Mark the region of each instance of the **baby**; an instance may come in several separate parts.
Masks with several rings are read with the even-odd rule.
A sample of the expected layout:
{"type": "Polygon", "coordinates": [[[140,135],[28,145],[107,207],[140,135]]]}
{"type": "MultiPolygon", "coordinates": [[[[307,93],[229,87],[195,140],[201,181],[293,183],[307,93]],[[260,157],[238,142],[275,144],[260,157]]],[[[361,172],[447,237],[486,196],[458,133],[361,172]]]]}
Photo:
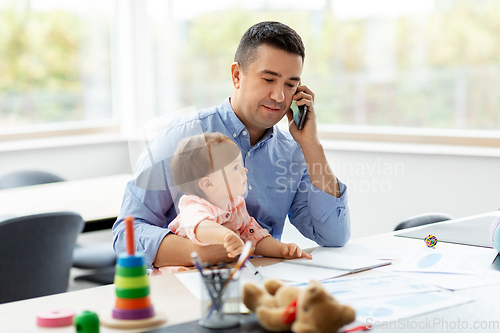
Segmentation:
{"type": "Polygon", "coordinates": [[[246,174],[248,170],[242,165],[242,157],[238,146],[226,136],[220,133],[204,133],[183,139],[178,145],[172,161],[172,171],[175,183],[180,190],[185,193],[179,200],[179,215],[169,224],[169,228],[178,235],[189,238],[193,242],[200,245],[217,244],[223,244],[230,258],[240,254],[245,241],[251,241],[254,248],[254,254],[271,257],[291,259],[303,257],[312,258],[310,254],[303,252],[295,243],[285,244],[271,237],[268,231],[260,226],[254,218],[249,216],[242,194],[246,193],[247,179],[246,174]]]}

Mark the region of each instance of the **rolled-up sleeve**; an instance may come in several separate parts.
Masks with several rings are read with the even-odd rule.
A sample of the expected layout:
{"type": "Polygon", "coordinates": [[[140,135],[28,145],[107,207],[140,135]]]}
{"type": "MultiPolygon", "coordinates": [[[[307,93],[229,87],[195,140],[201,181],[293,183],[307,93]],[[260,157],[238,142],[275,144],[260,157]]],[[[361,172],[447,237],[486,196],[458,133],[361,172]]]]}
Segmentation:
{"type": "MultiPolygon", "coordinates": [[[[144,254],[146,263],[148,267],[153,268],[152,264],[155,260],[158,249],[165,236],[171,231],[165,227],[165,214],[161,207],[164,207],[164,203],[172,202],[171,196],[169,190],[151,190],[143,189],[136,184],[136,179],[134,178],[127,184],[120,214],[112,229],[114,237],[113,242],[114,249],[117,253],[126,252],[126,242],[124,229],[125,229],[124,219],[128,216],[134,216],[134,226],[135,250],[144,254]]],[[[175,212],[175,208],[172,204],[171,209],[175,212]]]]}
{"type": "Polygon", "coordinates": [[[265,229],[262,228],[253,217],[250,217],[250,221],[249,221],[244,229],[240,231],[240,237],[241,237],[243,241],[248,241],[247,240],[252,242],[253,247],[255,247],[258,242],[262,239],[266,237],[270,236],[269,232],[265,229]]]}
{"type": "Polygon", "coordinates": [[[306,237],[313,240],[322,246],[334,246],[338,247],[346,244],[350,238],[351,233],[350,218],[350,213],[348,203],[347,186],[337,179],[339,186],[341,197],[337,198],[313,186],[310,182],[306,174],[303,179],[303,183],[308,185],[308,191],[298,191],[294,199],[290,217],[290,222],[306,237]]]}

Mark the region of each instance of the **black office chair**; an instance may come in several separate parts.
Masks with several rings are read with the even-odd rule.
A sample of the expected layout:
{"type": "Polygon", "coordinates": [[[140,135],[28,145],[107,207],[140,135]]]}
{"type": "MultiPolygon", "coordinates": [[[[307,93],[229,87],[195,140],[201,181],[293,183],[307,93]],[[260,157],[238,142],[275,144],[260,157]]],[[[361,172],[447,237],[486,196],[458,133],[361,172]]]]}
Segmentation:
{"type": "MultiPolygon", "coordinates": [[[[114,279],[114,268],[116,261],[116,254],[110,245],[104,244],[102,245],[89,245],[83,246],[77,245],[73,254],[73,266],[79,268],[94,270],[91,274],[82,276],[79,280],[84,280],[94,282],[98,284],[112,284],[114,279]],[[112,279],[110,271],[113,275],[112,279]]],[[[41,170],[22,169],[6,172],[0,175],[0,189],[12,188],[50,183],[65,181],[65,179],[51,172],[41,170]]]]}
{"type": "Polygon", "coordinates": [[[64,179],[57,175],[50,172],[39,170],[30,170],[19,170],[7,172],[0,175],[0,189],[5,189],[26,186],[42,184],[58,182],[64,181],[64,179]]]}
{"type": "Polygon", "coordinates": [[[394,229],[394,231],[424,225],[454,219],[454,217],[446,213],[436,212],[431,213],[426,213],[413,216],[399,223],[394,229]]]}
{"type": "Polygon", "coordinates": [[[53,212],[12,218],[0,222],[0,303],[15,301],[30,298],[66,292],[68,287],[70,270],[72,266],[72,254],[78,234],[82,231],[84,224],[82,217],[78,214],[73,212],[53,212]]]}
{"type": "Polygon", "coordinates": [[[75,278],[75,281],[85,281],[95,283],[101,285],[113,284],[114,281],[116,260],[117,256],[113,249],[111,244],[95,244],[83,246],[79,245],[75,247],[73,254],[73,267],[90,270],[94,270],[90,274],[82,275],[75,278]]]}

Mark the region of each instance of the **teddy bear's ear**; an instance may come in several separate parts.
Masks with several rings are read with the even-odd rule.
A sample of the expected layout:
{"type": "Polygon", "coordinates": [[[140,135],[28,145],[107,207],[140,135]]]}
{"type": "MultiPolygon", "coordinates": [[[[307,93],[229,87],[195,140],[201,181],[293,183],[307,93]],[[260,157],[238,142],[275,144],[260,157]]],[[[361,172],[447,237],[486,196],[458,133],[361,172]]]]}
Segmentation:
{"type": "Polygon", "coordinates": [[[282,282],[276,279],[266,279],[264,282],[264,286],[267,291],[272,295],[275,295],[277,290],[284,285],[282,282]]]}
{"type": "Polygon", "coordinates": [[[297,321],[295,321],[292,325],[291,330],[292,332],[297,333],[317,333],[319,332],[318,328],[308,323],[301,322],[297,321]]]}
{"type": "Polygon", "coordinates": [[[321,283],[315,280],[311,280],[307,289],[307,293],[309,297],[314,297],[320,295],[329,295],[329,294],[324,288],[321,283]]]}
{"type": "Polygon", "coordinates": [[[267,306],[273,307],[277,306],[273,296],[272,296],[259,286],[252,282],[247,282],[243,288],[242,301],[245,306],[251,311],[255,311],[257,307],[263,304],[267,306]]]}
{"type": "Polygon", "coordinates": [[[355,310],[351,307],[347,305],[343,305],[342,307],[341,316],[339,317],[343,318],[343,325],[346,325],[354,321],[356,316],[355,310]]]}

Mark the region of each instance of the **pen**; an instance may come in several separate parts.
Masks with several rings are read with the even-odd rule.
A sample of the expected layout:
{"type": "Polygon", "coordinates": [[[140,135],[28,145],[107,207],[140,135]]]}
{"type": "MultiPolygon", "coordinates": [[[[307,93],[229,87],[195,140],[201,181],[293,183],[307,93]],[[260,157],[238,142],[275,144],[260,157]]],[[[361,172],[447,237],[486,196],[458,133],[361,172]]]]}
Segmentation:
{"type": "Polygon", "coordinates": [[[366,325],[361,325],[359,326],[358,326],[341,331],[341,333],[357,332],[360,331],[366,331],[371,329],[371,327],[369,327],[366,325]]]}
{"type": "Polygon", "coordinates": [[[245,265],[247,267],[254,273],[254,275],[258,276],[260,279],[264,280],[264,277],[250,261],[247,261],[245,265]]]}
{"type": "MultiPolygon", "coordinates": [[[[199,271],[201,275],[203,281],[208,276],[203,273],[203,269],[200,262],[197,252],[192,252],[190,255],[195,266],[199,271]]],[[[213,306],[211,306],[212,308],[209,313],[207,317],[208,318],[212,313],[215,309],[215,307],[214,307],[217,303],[217,302],[214,296],[207,286],[207,290],[208,294],[212,301],[213,306]]]]}
{"type": "Polygon", "coordinates": [[[195,266],[199,271],[202,277],[205,277],[205,273],[204,275],[203,270],[198,256],[197,252],[192,252],[191,255],[191,257],[195,266]]]}
{"type": "MultiPolygon", "coordinates": [[[[245,266],[245,265],[252,251],[252,243],[249,241],[247,241],[244,246],[237,262],[232,271],[229,275],[226,281],[222,284],[221,289],[219,293],[220,297],[224,294],[230,283],[233,279],[235,280],[240,276],[236,274],[245,266]]],[[[216,308],[217,304],[213,298],[212,303],[209,307],[207,318],[209,318],[213,312],[216,308]]]]}
{"type": "Polygon", "coordinates": [[[239,258],[239,259],[233,269],[233,270],[228,279],[228,282],[232,280],[236,273],[238,272],[244,267],[250,256],[252,251],[252,243],[249,241],[247,241],[244,246],[239,258]]]}

